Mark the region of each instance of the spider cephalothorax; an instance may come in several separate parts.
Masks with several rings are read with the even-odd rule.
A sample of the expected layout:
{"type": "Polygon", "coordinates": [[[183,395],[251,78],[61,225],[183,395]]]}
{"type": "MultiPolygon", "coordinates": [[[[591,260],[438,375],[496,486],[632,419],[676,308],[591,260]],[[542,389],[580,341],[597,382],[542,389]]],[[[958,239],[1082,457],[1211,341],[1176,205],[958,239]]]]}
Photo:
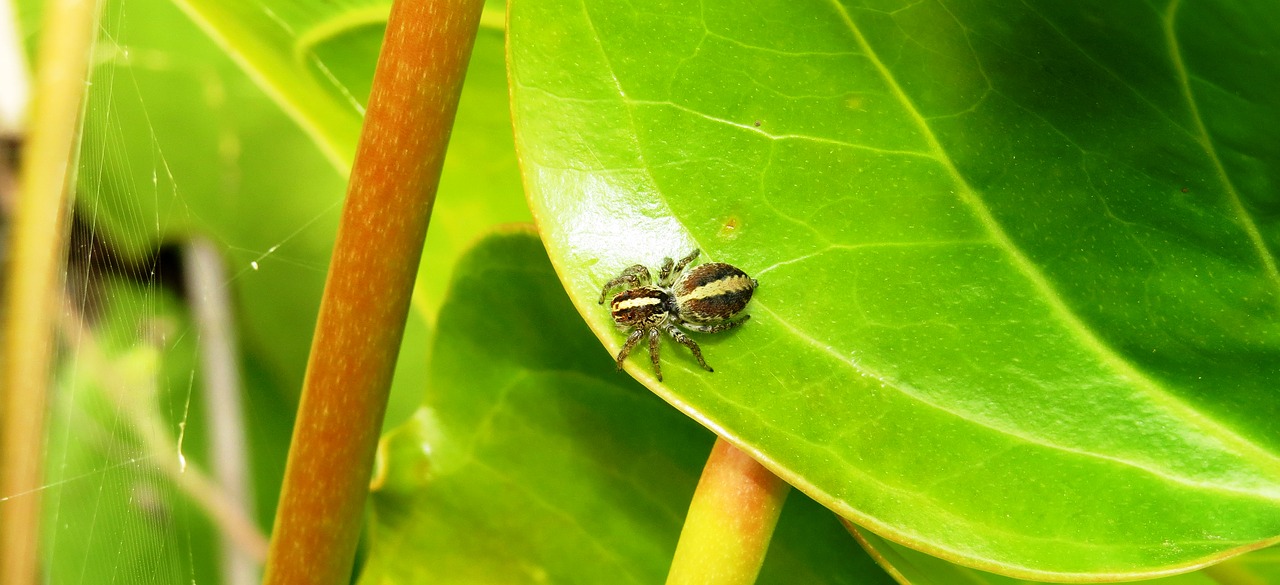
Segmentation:
{"type": "Polygon", "coordinates": [[[599,301],[601,305],[610,291],[625,283],[631,287],[614,296],[610,306],[612,317],[619,326],[631,331],[616,359],[619,370],[630,352],[644,337],[648,336],[650,355],[658,381],[662,380],[659,358],[660,333],[665,332],[678,342],[690,348],[700,365],[708,371],[713,371],[703,358],[699,346],[682,331],[680,327],[703,333],[714,333],[735,327],[748,320],[749,314],[735,320],[749,302],[758,283],[741,270],[726,263],[711,263],[699,265],[685,272],[685,268],[700,254],[695,250],[676,264],[670,257],[665,259],[655,286],[649,269],[643,265],[633,265],[604,285],[599,301]]]}

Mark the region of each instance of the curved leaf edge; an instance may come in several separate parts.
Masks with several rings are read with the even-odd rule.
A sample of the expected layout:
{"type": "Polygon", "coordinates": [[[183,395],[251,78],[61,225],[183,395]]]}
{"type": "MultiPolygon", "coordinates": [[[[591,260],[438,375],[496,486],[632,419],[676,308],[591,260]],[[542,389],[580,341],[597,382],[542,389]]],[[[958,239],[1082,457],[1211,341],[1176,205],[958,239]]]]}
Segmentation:
{"type": "MultiPolygon", "coordinates": [[[[1165,578],[1190,573],[1210,567],[1229,559],[1274,545],[1276,541],[1267,541],[1218,553],[1194,562],[1170,567],[1166,570],[1128,573],[1079,573],[1015,572],[1007,570],[1003,565],[998,567],[946,557],[939,551],[927,546],[916,546],[871,530],[875,536],[957,565],[1008,577],[1032,581],[1056,583],[1104,583],[1165,578]]],[[[883,570],[903,585],[913,585],[911,581],[889,560],[886,554],[872,543],[863,532],[867,529],[841,517],[840,521],[852,536],[883,570]]]]}

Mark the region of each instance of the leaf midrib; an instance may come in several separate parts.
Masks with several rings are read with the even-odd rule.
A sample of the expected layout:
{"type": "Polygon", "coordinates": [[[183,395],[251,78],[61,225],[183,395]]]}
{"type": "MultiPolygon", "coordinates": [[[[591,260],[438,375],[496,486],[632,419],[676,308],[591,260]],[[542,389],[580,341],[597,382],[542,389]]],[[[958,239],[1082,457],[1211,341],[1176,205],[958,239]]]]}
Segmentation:
{"type": "Polygon", "coordinates": [[[929,153],[945,170],[957,186],[957,195],[974,214],[979,223],[987,230],[996,246],[1006,253],[1014,265],[1044,299],[1053,313],[1078,340],[1114,371],[1160,402],[1171,412],[1200,427],[1233,448],[1242,455],[1252,455],[1259,462],[1280,472],[1280,458],[1241,436],[1232,429],[1194,409],[1133,366],[1091,331],[1085,323],[1066,302],[1049,281],[1012,240],[977,193],[960,172],[924,117],[871,46],[844,6],[837,0],[828,0],[847,28],[860,49],[883,79],[891,95],[897,99],[924,139],[929,153]]]}

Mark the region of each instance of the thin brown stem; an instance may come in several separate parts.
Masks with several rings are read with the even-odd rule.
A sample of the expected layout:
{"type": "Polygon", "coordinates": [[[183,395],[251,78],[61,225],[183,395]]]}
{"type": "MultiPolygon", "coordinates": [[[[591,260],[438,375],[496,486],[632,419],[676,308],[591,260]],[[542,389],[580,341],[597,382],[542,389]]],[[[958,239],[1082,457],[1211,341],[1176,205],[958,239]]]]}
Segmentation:
{"type": "Polygon", "coordinates": [[[483,5],[482,0],[397,0],[392,6],[321,305],[275,523],[265,578],[265,584],[335,584],[349,581],[376,446],[426,230],[465,73],[483,5]]]}

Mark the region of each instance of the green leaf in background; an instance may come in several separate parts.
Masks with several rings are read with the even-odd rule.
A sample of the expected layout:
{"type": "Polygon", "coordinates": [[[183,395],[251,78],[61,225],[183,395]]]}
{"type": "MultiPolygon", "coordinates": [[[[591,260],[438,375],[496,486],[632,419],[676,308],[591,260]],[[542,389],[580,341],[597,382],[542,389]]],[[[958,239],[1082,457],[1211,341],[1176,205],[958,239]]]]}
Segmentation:
{"type": "Polygon", "coordinates": [[[379,1],[329,2],[269,2],[178,0],[177,4],[211,37],[226,49],[227,56],[239,62],[255,79],[310,136],[335,166],[344,171],[350,167],[363,114],[363,101],[368,95],[354,93],[363,88],[366,92],[370,84],[347,86],[333,72],[346,73],[367,68],[365,79],[371,79],[370,57],[376,57],[380,36],[366,34],[369,26],[384,22],[388,4],[379,1]],[[334,38],[347,36],[349,51],[335,51],[334,38]],[[316,51],[329,44],[323,55],[332,61],[332,69],[316,51]]]}
{"type": "Polygon", "coordinates": [[[1280,547],[1272,547],[1233,558],[1223,563],[1203,570],[1215,577],[1219,583],[1235,583],[1257,585],[1280,583],[1280,547]]]}
{"type": "Polygon", "coordinates": [[[602,283],[636,261],[652,266],[700,247],[706,259],[734,263],[761,281],[747,325],[729,334],[696,337],[715,373],[702,372],[683,348],[667,343],[665,385],[657,383],[643,355],[628,362],[630,371],[668,401],[748,451],[805,493],[886,538],[961,564],[1032,579],[1136,578],[1191,568],[1276,541],[1280,528],[1280,278],[1276,266],[1280,140],[1280,20],[1269,2],[1192,0],[1160,3],[887,1],[627,4],[602,0],[547,0],[512,4],[509,50],[517,142],[533,210],[553,261],[578,309],[612,352],[623,339],[596,300],[602,283]]]}
{"type": "MultiPolygon", "coordinates": [[[[534,234],[517,228],[485,238],[461,260],[437,329],[426,404],[412,420],[388,434],[381,445],[369,536],[369,558],[360,583],[660,583],[666,573],[690,498],[714,437],[662,403],[600,356],[598,343],[579,322],[534,234]]],[[[785,507],[760,583],[891,583],[824,509],[798,494],[785,507]]]]}

